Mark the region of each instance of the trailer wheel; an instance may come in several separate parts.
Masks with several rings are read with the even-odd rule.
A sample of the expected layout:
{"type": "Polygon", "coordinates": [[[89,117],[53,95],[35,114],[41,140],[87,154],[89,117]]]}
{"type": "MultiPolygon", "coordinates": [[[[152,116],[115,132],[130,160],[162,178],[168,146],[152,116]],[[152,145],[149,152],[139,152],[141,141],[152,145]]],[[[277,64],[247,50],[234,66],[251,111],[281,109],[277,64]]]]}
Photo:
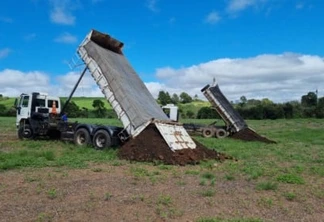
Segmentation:
{"type": "Polygon", "coordinates": [[[90,134],[89,133],[87,129],[83,128],[79,128],[76,132],[74,136],[74,143],[79,146],[85,146],[91,144],[90,134]]]}
{"type": "Polygon", "coordinates": [[[98,130],[94,135],[93,140],[93,144],[95,148],[95,149],[99,149],[99,150],[110,147],[112,143],[111,138],[109,134],[106,130],[98,130]]]}
{"type": "Polygon", "coordinates": [[[202,133],[203,137],[208,138],[212,137],[214,135],[213,131],[214,132],[212,129],[206,128],[204,129],[203,129],[202,133]]]}
{"type": "Polygon", "coordinates": [[[24,124],[26,125],[21,125],[19,129],[18,130],[18,135],[19,139],[23,140],[24,139],[33,139],[34,137],[34,133],[32,129],[29,124],[24,124]]]}
{"type": "Polygon", "coordinates": [[[218,129],[216,132],[216,137],[219,138],[225,138],[227,136],[227,132],[223,129],[218,129]]]}

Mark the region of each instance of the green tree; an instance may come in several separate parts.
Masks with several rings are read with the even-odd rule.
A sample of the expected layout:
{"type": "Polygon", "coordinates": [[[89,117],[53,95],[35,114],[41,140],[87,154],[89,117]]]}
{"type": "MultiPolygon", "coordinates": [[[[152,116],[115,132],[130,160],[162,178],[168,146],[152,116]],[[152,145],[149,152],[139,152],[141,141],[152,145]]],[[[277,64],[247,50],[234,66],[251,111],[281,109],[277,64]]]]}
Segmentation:
{"type": "Polygon", "coordinates": [[[197,119],[214,119],[219,117],[218,114],[213,108],[209,107],[203,107],[201,108],[200,108],[197,114],[197,119]]]}
{"type": "Polygon", "coordinates": [[[103,101],[99,99],[95,99],[94,101],[93,99],[93,103],[92,105],[95,109],[94,114],[95,112],[96,117],[100,118],[105,117],[105,116],[107,112],[107,108],[106,110],[105,105],[103,101]]]}
{"type": "Polygon", "coordinates": [[[259,100],[254,99],[250,99],[248,100],[247,100],[246,104],[249,106],[254,106],[261,105],[261,101],[259,100]]]}
{"type": "Polygon", "coordinates": [[[184,92],[183,91],[180,95],[180,102],[184,104],[187,103],[191,103],[193,101],[191,96],[188,94],[184,92]]]}
{"type": "Polygon", "coordinates": [[[294,108],[292,104],[288,102],[284,104],[283,105],[284,116],[286,119],[290,119],[294,117],[294,108]]]}
{"type": "Polygon", "coordinates": [[[70,101],[68,105],[66,107],[65,111],[69,117],[74,118],[79,117],[80,113],[80,108],[76,105],[74,101],[70,101]]]}
{"type": "Polygon", "coordinates": [[[301,97],[302,115],[306,118],[315,117],[316,115],[317,107],[316,109],[317,101],[317,97],[316,93],[312,92],[308,92],[308,94],[301,97]]]}
{"type": "Polygon", "coordinates": [[[163,91],[159,91],[158,98],[159,101],[161,105],[164,105],[172,103],[171,97],[170,96],[168,92],[163,91]]]}
{"type": "Polygon", "coordinates": [[[5,115],[7,111],[5,106],[6,105],[0,104],[0,116],[5,116],[5,115]]]}
{"type": "Polygon", "coordinates": [[[195,114],[192,110],[187,110],[186,115],[187,117],[191,119],[194,118],[195,114]]]}
{"type": "Polygon", "coordinates": [[[244,107],[245,106],[247,102],[247,99],[244,95],[240,97],[240,103],[239,103],[241,107],[244,107]]]}
{"type": "Polygon", "coordinates": [[[179,96],[178,96],[175,92],[172,96],[171,100],[173,104],[178,104],[180,100],[179,96]]]}
{"type": "Polygon", "coordinates": [[[324,118],[324,97],[322,97],[318,99],[318,101],[315,113],[316,118],[324,118]]]}
{"type": "Polygon", "coordinates": [[[84,118],[88,118],[89,116],[89,111],[86,107],[82,107],[82,109],[80,111],[80,117],[84,118]]]}
{"type": "Polygon", "coordinates": [[[293,118],[302,118],[303,116],[302,107],[300,102],[296,100],[288,102],[292,105],[293,109],[293,118]]]}
{"type": "Polygon", "coordinates": [[[277,104],[269,104],[264,106],[264,119],[276,119],[283,118],[284,116],[284,111],[282,106],[277,104]]]}
{"type": "Polygon", "coordinates": [[[274,104],[272,100],[271,102],[271,100],[267,98],[263,98],[261,101],[261,104],[264,106],[266,106],[274,104]]]}
{"type": "Polygon", "coordinates": [[[307,95],[303,95],[301,98],[301,102],[302,106],[307,107],[312,107],[317,105],[317,97],[316,93],[312,92],[308,92],[308,94],[307,95]]]}

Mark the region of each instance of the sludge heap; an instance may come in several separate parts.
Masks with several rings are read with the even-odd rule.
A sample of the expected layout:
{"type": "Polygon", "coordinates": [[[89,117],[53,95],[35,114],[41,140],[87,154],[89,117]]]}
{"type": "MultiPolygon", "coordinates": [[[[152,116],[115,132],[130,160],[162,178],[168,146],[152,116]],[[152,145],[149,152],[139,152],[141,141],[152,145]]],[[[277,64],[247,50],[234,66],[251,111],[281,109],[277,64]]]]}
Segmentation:
{"type": "Polygon", "coordinates": [[[209,149],[198,143],[193,141],[181,124],[175,122],[171,122],[150,93],[145,85],[125,57],[122,52],[123,43],[106,34],[91,30],[79,47],[77,52],[88,68],[91,74],[104,95],[117,114],[124,127],[124,132],[120,133],[120,138],[126,141],[119,151],[119,156],[124,159],[142,161],[152,161],[156,160],[170,164],[180,164],[195,163],[204,159],[224,159],[225,157],[217,152],[209,149]]]}

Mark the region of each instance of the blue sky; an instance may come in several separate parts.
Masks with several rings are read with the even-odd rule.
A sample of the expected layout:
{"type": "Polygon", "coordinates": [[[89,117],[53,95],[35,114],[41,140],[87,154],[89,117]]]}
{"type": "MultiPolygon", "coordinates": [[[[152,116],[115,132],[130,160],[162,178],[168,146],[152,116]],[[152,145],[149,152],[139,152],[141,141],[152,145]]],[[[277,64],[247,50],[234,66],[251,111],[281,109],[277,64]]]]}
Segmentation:
{"type": "MultiPolygon", "coordinates": [[[[121,0],[117,1],[105,0],[31,0],[17,1],[2,0],[0,10],[0,93],[14,97],[23,91],[32,91],[37,90],[55,92],[62,96],[68,95],[76,80],[78,70],[71,70],[66,63],[74,56],[78,46],[89,31],[95,29],[110,34],[124,43],[124,54],[155,97],[159,90],[168,90],[171,94],[185,91],[192,95],[197,94],[202,97],[199,90],[211,81],[215,77],[224,93],[232,100],[239,99],[241,95],[251,98],[269,98],[275,101],[284,101],[296,99],[310,91],[318,89],[319,95],[323,97],[324,64],[323,60],[324,54],[324,31],[323,24],[324,2],[319,0],[206,0],[202,1],[186,0],[173,1],[169,0],[121,0]]],[[[82,86],[76,95],[93,96],[102,95],[89,75],[82,82],[82,86]]]]}

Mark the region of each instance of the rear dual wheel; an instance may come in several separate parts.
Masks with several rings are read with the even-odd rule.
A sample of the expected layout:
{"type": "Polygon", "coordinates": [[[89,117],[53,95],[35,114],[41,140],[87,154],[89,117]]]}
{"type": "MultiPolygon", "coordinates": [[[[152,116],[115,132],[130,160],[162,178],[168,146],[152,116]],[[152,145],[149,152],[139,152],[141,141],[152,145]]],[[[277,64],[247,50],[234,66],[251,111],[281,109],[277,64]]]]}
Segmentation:
{"type": "Polygon", "coordinates": [[[225,129],[217,129],[216,133],[216,137],[219,138],[225,138],[227,135],[227,133],[225,129]]]}
{"type": "Polygon", "coordinates": [[[79,146],[86,146],[91,144],[91,141],[90,134],[88,130],[84,128],[80,128],[75,132],[74,139],[74,143],[79,146]]]}
{"type": "Polygon", "coordinates": [[[98,130],[94,135],[93,140],[93,144],[95,148],[95,149],[99,149],[99,150],[110,147],[112,144],[111,138],[109,134],[106,130],[98,130]]]}
{"type": "Polygon", "coordinates": [[[203,137],[208,138],[215,136],[217,137],[215,138],[225,138],[227,135],[227,133],[225,129],[216,129],[216,133],[214,129],[206,128],[204,129],[203,129],[202,133],[203,137]]]}
{"type": "Polygon", "coordinates": [[[214,130],[213,130],[209,128],[204,128],[206,129],[203,129],[202,133],[203,137],[208,138],[215,136],[214,135],[214,130]]]}

